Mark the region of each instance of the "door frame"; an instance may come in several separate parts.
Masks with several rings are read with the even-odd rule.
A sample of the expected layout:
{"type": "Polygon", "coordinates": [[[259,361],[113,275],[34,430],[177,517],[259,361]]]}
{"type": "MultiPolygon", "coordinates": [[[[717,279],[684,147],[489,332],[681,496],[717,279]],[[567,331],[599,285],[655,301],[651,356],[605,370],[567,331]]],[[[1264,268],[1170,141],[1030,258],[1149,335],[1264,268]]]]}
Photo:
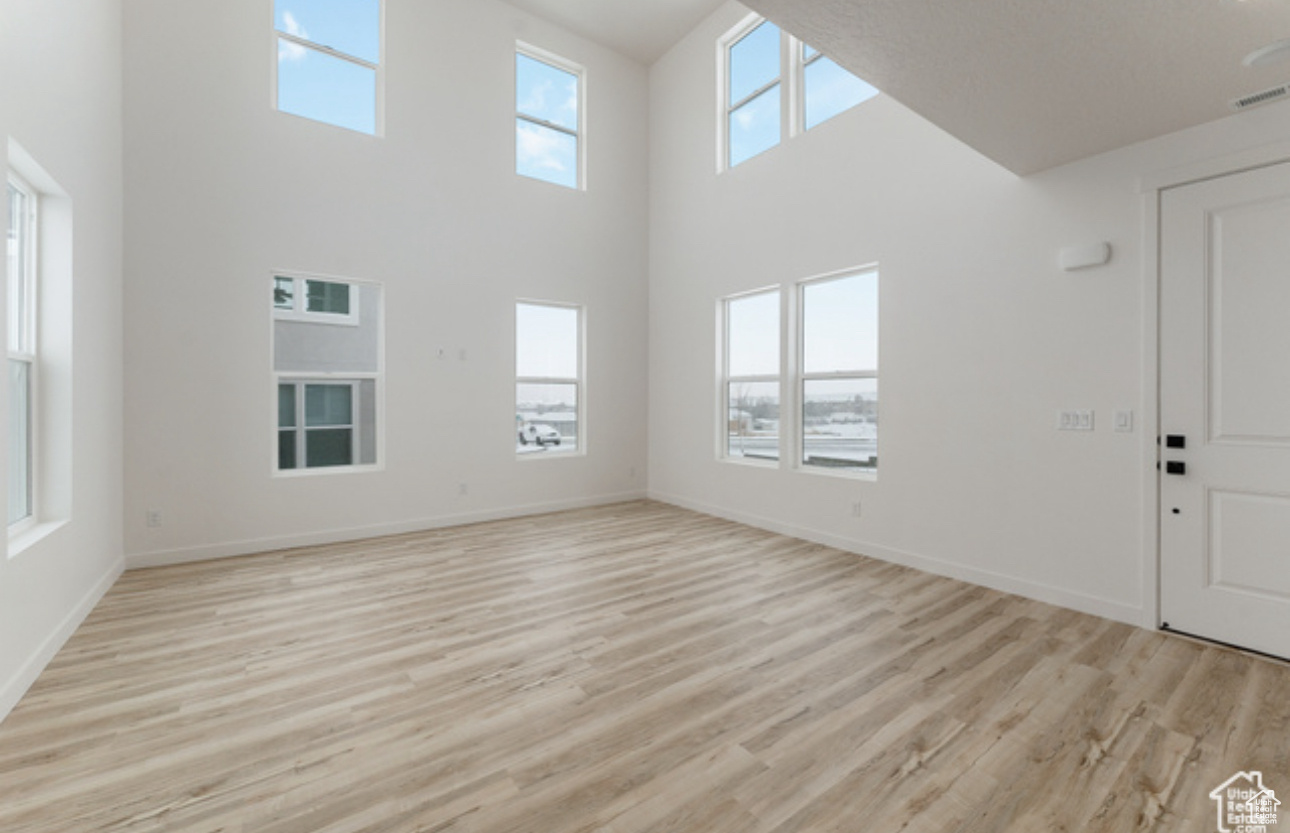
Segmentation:
{"type": "Polygon", "coordinates": [[[1138,183],[1143,205],[1143,251],[1142,390],[1141,485],[1143,521],[1142,528],[1144,606],[1142,626],[1156,631],[1161,628],[1161,574],[1162,568],[1160,475],[1157,468],[1161,455],[1157,440],[1162,431],[1160,394],[1161,252],[1163,233],[1161,226],[1161,205],[1164,192],[1179,187],[1290,162],[1290,142],[1279,142],[1144,174],[1138,183]]]}

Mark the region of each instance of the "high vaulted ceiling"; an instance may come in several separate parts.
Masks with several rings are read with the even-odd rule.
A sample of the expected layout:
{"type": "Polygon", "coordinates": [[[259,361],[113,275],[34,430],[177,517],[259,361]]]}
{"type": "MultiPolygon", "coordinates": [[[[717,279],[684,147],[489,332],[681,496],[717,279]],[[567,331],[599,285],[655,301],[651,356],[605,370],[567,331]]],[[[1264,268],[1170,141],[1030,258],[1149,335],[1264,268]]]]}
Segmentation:
{"type": "MultiPolygon", "coordinates": [[[[1290,35],[1290,0],[744,0],[745,4],[822,51],[859,76],[993,160],[1019,174],[1031,173],[1229,115],[1229,101],[1290,82],[1290,61],[1252,69],[1241,64],[1246,54],[1290,35]]],[[[649,65],[723,2],[719,0],[510,0],[515,4],[649,65]]]]}
{"type": "Polygon", "coordinates": [[[702,20],[722,4],[723,0],[508,0],[512,5],[551,21],[575,33],[609,47],[646,65],[652,64],[702,20]]]}
{"type": "Polygon", "coordinates": [[[890,96],[1010,170],[1024,175],[1222,117],[1233,112],[1228,102],[1290,81],[1290,62],[1256,69],[1242,65],[1244,56],[1290,34],[1290,3],[1280,0],[745,0],[747,5],[825,53],[890,96]]]}

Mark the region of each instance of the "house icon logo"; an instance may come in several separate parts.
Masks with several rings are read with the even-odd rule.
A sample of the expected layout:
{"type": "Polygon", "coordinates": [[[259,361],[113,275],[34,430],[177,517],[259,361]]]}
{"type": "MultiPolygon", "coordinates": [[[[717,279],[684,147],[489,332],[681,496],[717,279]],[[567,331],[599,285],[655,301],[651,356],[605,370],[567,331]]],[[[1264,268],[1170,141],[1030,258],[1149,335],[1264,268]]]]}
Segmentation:
{"type": "Polygon", "coordinates": [[[1267,833],[1269,825],[1277,825],[1279,801],[1273,790],[1264,786],[1261,771],[1242,771],[1235,774],[1210,792],[1209,797],[1217,803],[1217,828],[1220,833],[1267,833]]]}

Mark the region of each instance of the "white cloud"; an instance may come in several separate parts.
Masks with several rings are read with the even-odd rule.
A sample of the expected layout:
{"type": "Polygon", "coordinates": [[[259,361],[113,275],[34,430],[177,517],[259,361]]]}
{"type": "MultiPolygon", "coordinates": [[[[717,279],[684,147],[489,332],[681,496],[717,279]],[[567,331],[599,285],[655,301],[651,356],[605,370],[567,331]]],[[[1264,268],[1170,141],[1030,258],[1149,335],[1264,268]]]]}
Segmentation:
{"type": "Polygon", "coordinates": [[[517,153],[520,170],[531,170],[561,172],[567,171],[567,167],[561,157],[566,154],[565,143],[562,139],[561,134],[529,124],[520,124],[517,129],[517,153]]]}
{"type": "Polygon", "coordinates": [[[546,104],[546,95],[551,87],[551,82],[545,80],[529,86],[528,93],[524,100],[519,103],[519,111],[530,114],[543,114],[546,104]]]}
{"type": "Polygon", "coordinates": [[[569,80],[567,87],[568,94],[563,106],[564,110],[571,114],[572,118],[572,123],[577,124],[578,96],[578,83],[576,78],[569,80]]]}
{"type": "MultiPolygon", "coordinates": [[[[303,46],[287,40],[279,38],[279,62],[304,60],[308,52],[303,46]]],[[[283,11],[284,31],[288,34],[304,39],[309,39],[308,33],[298,22],[293,14],[289,11],[283,11]]]]}

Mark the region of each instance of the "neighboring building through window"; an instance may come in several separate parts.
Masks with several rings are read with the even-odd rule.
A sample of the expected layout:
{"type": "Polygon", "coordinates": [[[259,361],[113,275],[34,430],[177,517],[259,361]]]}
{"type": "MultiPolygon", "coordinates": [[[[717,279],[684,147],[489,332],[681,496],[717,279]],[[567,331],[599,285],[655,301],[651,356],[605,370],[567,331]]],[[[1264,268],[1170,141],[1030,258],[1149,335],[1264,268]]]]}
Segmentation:
{"type": "Polygon", "coordinates": [[[585,70],[557,56],[521,43],[516,46],[516,171],[520,175],[575,189],[582,189],[585,151],[583,135],[585,70]]]}
{"type": "Polygon", "coordinates": [[[383,371],[382,290],[377,284],[317,277],[279,274],[273,277],[273,364],[276,394],[276,469],[279,473],[315,470],[332,470],[374,466],[379,463],[379,401],[383,371]]]}
{"type": "Polygon", "coordinates": [[[723,304],[724,340],[722,380],[724,455],[730,459],[778,460],[780,456],[781,340],[780,288],[725,299],[723,304]]]}
{"type": "Polygon", "coordinates": [[[583,426],[583,332],[582,309],[576,306],[535,302],[517,302],[516,308],[516,411],[517,453],[522,454],[581,451],[585,442],[583,426]]]}
{"type": "Polygon", "coordinates": [[[328,323],[357,325],[359,321],[359,293],[355,285],[346,282],[313,278],[274,276],[274,303],[275,315],[281,319],[292,319],[328,323]]]}
{"type": "Polygon", "coordinates": [[[783,32],[777,26],[753,14],[723,36],[719,43],[721,90],[721,170],[731,168],[778,145],[785,136],[797,135],[876,95],[878,91],[808,45],[783,32]]]}
{"type": "Polygon", "coordinates": [[[275,104],[278,110],[371,135],[377,135],[380,130],[382,102],[382,0],[274,0],[276,62],[275,104]]]}
{"type": "Polygon", "coordinates": [[[35,518],[33,479],[35,470],[34,411],[36,402],[35,389],[38,371],[36,334],[38,197],[36,191],[16,174],[10,172],[7,179],[8,223],[6,272],[7,276],[9,411],[8,527],[12,530],[35,518]]]}
{"type": "Polygon", "coordinates": [[[875,268],[859,272],[808,281],[800,284],[801,377],[797,389],[801,391],[801,461],[804,465],[836,469],[873,469],[877,467],[878,389],[878,273],[875,268]]]}

